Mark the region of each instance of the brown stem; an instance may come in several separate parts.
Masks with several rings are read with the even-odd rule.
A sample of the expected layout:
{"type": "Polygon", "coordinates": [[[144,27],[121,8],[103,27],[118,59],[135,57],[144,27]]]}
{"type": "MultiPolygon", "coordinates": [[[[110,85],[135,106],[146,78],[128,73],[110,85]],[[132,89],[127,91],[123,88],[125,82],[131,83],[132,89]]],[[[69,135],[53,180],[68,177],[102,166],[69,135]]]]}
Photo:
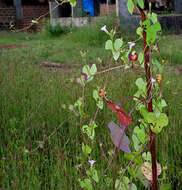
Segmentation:
{"type": "MultiPolygon", "coordinates": [[[[149,102],[147,104],[147,108],[149,112],[153,112],[152,100],[151,95],[151,76],[149,62],[149,46],[147,45],[146,36],[147,35],[144,29],[143,33],[144,45],[144,58],[145,64],[144,62],[145,68],[146,77],[147,85],[147,99],[149,102]]],[[[150,129],[150,149],[152,160],[152,190],[158,190],[157,181],[157,167],[156,160],[155,143],[155,133],[153,133],[150,129]]],[[[139,10],[141,15],[142,22],[144,22],[146,19],[146,15],[144,11],[140,8],[138,7],[139,10]]]]}

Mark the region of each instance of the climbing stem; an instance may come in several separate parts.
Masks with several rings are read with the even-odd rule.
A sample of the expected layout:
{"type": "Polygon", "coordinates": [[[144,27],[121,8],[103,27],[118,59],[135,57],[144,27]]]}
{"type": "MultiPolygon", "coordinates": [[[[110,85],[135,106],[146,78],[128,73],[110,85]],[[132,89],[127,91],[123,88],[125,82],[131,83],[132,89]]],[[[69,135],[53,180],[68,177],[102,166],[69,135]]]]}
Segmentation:
{"type": "MultiPolygon", "coordinates": [[[[152,100],[151,95],[151,76],[149,62],[149,49],[150,49],[148,45],[146,40],[147,34],[144,28],[143,32],[144,48],[144,60],[145,72],[147,84],[147,108],[149,112],[153,112],[152,100]]],[[[157,179],[157,168],[156,159],[155,142],[155,133],[153,133],[150,129],[150,148],[152,163],[152,190],[158,190],[157,179]]],[[[139,10],[141,15],[142,22],[144,22],[146,20],[146,16],[145,11],[138,7],[139,10]]]]}

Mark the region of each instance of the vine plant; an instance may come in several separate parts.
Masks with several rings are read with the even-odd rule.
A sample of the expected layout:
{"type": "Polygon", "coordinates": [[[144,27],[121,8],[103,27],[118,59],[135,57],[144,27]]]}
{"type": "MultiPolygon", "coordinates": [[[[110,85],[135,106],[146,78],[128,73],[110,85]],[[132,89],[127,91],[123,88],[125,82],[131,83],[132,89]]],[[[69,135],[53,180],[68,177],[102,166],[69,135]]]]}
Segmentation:
{"type": "MultiPolygon", "coordinates": [[[[81,86],[82,90],[81,96],[78,99],[73,105],[69,105],[68,109],[73,113],[80,118],[80,126],[81,132],[84,138],[81,147],[82,152],[81,161],[86,169],[85,170],[83,178],[78,180],[81,187],[88,190],[97,189],[106,189],[107,184],[111,188],[108,184],[112,182],[107,178],[106,186],[102,188],[99,187],[100,176],[94,164],[96,161],[92,159],[92,154],[95,141],[96,117],[99,109],[103,109],[104,101],[116,115],[118,120],[119,126],[112,121],[108,125],[110,132],[110,137],[116,148],[112,154],[112,158],[109,162],[109,165],[104,172],[105,175],[115,156],[114,174],[112,186],[113,190],[117,189],[118,190],[137,190],[135,183],[138,179],[146,188],[152,188],[152,190],[158,190],[158,188],[165,190],[170,189],[170,184],[164,184],[165,178],[165,166],[162,170],[161,164],[157,163],[156,155],[155,140],[156,134],[160,133],[164,127],[168,125],[168,116],[163,112],[163,108],[167,106],[161,92],[162,84],[162,76],[164,64],[163,60],[159,61],[156,59],[150,59],[150,51],[158,51],[157,39],[157,35],[161,30],[161,26],[155,13],[151,12],[151,5],[149,1],[149,10],[144,9],[144,0],[128,0],[127,4],[128,10],[132,15],[135,8],[140,12],[141,18],[140,24],[136,31],[139,37],[139,40],[143,40],[144,47],[142,52],[135,51],[135,46],[138,41],[125,43],[122,38],[116,38],[115,30],[108,31],[106,25],[100,29],[107,34],[109,38],[105,44],[105,49],[112,52],[112,57],[108,69],[98,72],[96,64],[89,66],[85,52],[80,52],[83,59],[84,65],[80,76],[73,79],[73,81],[81,86]],[[135,83],[138,89],[135,94],[125,98],[118,103],[114,103],[106,96],[106,92],[108,77],[103,88],[93,89],[93,97],[96,101],[97,109],[93,117],[92,116],[89,123],[88,120],[88,114],[86,114],[85,103],[85,89],[90,81],[94,79],[95,75],[105,72],[107,72],[120,67],[124,67],[124,69],[132,69],[135,67],[140,67],[144,69],[145,73],[145,79],[141,78],[138,78],[135,83]],[[119,105],[130,98],[135,101],[135,105],[128,114],[119,105]],[[124,152],[124,158],[129,161],[127,166],[118,173],[118,169],[119,163],[117,162],[120,152],[124,152]],[[141,116],[138,120],[138,125],[131,129],[129,127],[132,121],[132,114],[135,110],[139,112],[141,116]],[[133,145],[133,150],[130,149],[130,138],[124,133],[127,129],[131,134],[133,145]],[[122,60],[122,66],[110,67],[113,59],[117,62],[122,60]],[[162,172],[163,176],[160,180],[160,184],[158,181],[158,177],[162,172]],[[88,165],[90,162],[90,168],[88,165]]],[[[75,5],[76,0],[71,0],[72,5],[75,5]]],[[[77,167],[81,167],[79,164],[77,167]]]]}

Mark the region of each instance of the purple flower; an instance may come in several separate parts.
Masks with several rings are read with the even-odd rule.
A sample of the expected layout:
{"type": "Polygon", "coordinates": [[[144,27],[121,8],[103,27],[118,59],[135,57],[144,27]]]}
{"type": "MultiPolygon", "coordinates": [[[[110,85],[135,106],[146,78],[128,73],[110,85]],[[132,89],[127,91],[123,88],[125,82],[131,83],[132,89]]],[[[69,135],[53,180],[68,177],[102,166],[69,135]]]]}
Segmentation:
{"type": "Polygon", "coordinates": [[[129,53],[128,57],[131,62],[132,60],[132,68],[134,68],[135,64],[135,60],[136,62],[138,58],[138,54],[135,52],[131,52],[133,53],[129,53]]]}
{"type": "Polygon", "coordinates": [[[83,76],[84,80],[87,81],[88,79],[86,74],[84,73],[82,73],[81,76],[83,76]]]}
{"type": "Polygon", "coordinates": [[[74,78],[74,82],[77,84],[78,84],[82,87],[86,86],[85,85],[81,80],[80,78],[75,76],[74,78]]]}
{"type": "Polygon", "coordinates": [[[85,85],[85,81],[89,80],[88,79],[87,75],[84,73],[82,73],[81,76],[81,78],[75,76],[74,78],[74,82],[77,84],[78,84],[82,87],[86,86],[85,85]]]}
{"type": "Polygon", "coordinates": [[[92,169],[93,165],[96,161],[94,160],[89,160],[88,162],[89,162],[92,169]]]}
{"type": "Polygon", "coordinates": [[[134,45],[135,47],[135,43],[133,42],[128,42],[130,50],[131,50],[134,45]]]}
{"type": "Polygon", "coordinates": [[[135,51],[135,53],[129,53],[128,57],[130,61],[136,61],[138,59],[138,55],[135,51]]]}
{"type": "Polygon", "coordinates": [[[110,33],[108,31],[105,24],[101,29],[103,31],[108,34],[110,33]]]}

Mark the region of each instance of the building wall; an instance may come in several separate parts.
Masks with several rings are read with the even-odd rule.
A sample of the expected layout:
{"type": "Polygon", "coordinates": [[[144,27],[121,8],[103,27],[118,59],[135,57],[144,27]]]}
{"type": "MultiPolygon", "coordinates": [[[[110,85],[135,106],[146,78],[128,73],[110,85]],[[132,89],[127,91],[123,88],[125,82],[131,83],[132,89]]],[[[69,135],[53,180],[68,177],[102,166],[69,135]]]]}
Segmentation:
{"type": "MultiPolygon", "coordinates": [[[[49,7],[44,5],[39,5],[41,6],[24,6],[22,7],[23,11],[23,19],[20,21],[19,26],[21,28],[23,28],[29,26],[32,22],[32,20],[34,20],[41,16],[42,15],[43,15],[49,12],[49,7]]],[[[36,25],[32,28],[34,29],[39,28],[42,22],[40,20],[39,24],[40,22],[39,26],[35,26],[38,24],[34,24],[36,25]]],[[[49,17],[49,14],[46,16],[49,17]]]]}
{"type": "MultiPolygon", "coordinates": [[[[32,20],[37,18],[44,14],[48,13],[47,17],[49,17],[49,8],[48,4],[46,5],[45,5],[27,6],[22,6],[23,18],[24,19],[19,20],[18,23],[18,27],[21,28],[28,27],[26,26],[30,25],[32,20]]],[[[0,29],[11,29],[12,23],[13,25],[17,24],[16,15],[16,8],[12,6],[7,6],[2,2],[4,1],[0,0],[0,29]]],[[[39,26],[37,26],[33,28],[39,28],[39,26]]]]}
{"type": "Polygon", "coordinates": [[[112,4],[108,5],[108,9],[107,6],[107,4],[100,4],[100,14],[101,16],[113,13],[114,12],[116,12],[116,4],[112,4]]]}
{"type": "Polygon", "coordinates": [[[5,3],[1,0],[0,1],[0,29],[9,29],[11,24],[13,24],[15,22],[16,16],[16,10],[13,6],[9,7],[7,7],[5,3]]]}

